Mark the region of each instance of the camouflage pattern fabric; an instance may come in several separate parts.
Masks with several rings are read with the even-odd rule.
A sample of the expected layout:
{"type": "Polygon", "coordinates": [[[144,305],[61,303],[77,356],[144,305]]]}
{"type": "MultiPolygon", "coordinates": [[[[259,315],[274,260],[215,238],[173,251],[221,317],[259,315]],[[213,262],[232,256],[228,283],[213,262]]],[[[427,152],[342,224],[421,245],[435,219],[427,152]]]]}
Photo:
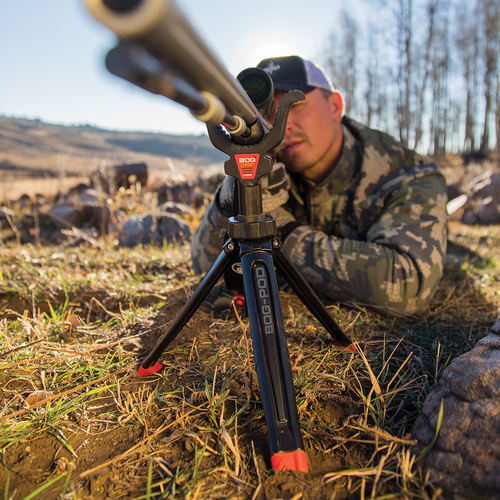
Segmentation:
{"type": "MultiPolygon", "coordinates": [[[[288,201],[272,213],[279,225],[294,219],[299,225],[284,239],[283,248],[296,267],[319,294],[330,301],[362,306],[398,316],[416,313],[424,310],[429,303],[442,276],[447,242],[446,184],[436,166],[425,158],[407,149],[386,134],[366,127],[344,116],[343,122],[344,142],[342,156],[329,177],[319,184],[306,182],[292,175],[288,201]]],[[[192,240],[192,255],[194,270],[199,273],[207,271],[220,252],[227,225],[227,219],[217,207],[216,196],[192,240]]]]}

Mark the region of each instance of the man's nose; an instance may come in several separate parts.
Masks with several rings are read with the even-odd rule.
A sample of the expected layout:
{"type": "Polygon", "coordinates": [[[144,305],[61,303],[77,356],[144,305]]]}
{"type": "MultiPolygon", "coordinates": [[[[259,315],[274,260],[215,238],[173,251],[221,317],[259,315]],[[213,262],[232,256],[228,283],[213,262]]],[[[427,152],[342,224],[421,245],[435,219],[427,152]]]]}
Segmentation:
{"type": "Polygon", "coordinates": [[[295,124],[294,123],[293,117],[291,113],[288,114],[286,125],[285,134],[289,134],[293,129],[295,124]]]}

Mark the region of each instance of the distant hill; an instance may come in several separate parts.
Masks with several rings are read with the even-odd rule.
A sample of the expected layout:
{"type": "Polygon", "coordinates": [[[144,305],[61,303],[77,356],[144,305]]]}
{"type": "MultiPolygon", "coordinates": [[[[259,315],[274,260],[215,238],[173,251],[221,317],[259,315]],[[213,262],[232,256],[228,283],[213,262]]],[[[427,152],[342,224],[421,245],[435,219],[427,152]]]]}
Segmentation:
{"type": "Polygon", "coordinates": [[[145,162],[151,170],[160,175],[189,174],[209,166],[221,165],[226,157],[211,144],[206,135],[177,135],[157,133],[111,131],[87,125],[75,126],[67,126],[45,123],[39,120],[32,120],[0,116],[0,182],[30,178],[46,178],[64,176],[85,176],[104,163],[145,162]]]}

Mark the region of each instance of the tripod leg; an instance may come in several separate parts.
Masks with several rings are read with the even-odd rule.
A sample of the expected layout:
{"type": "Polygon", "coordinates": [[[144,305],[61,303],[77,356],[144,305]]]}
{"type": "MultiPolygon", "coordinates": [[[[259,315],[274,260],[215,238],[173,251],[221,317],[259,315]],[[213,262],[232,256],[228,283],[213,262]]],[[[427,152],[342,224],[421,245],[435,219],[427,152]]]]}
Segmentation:
{"type": "Polygon", "coordinates": [[[329,333],[337,345],[344,347],[350,347],[352,343],[328,312],[323,304],[313,289],[301,274],[297,270],[286,254],[282,250],[279,240],[275,239],[273,243],[273,255],[275,258],[276,267],[278,271],[291,287],[304,304],[329,333]]]}
{"type": "Polygon", "coordinates": [[[190,298],[174,321],[165,335],[161,338],[156,346],[142,362],[138,372],[139,376],[147,376],[160,370],[162,366],[157,360],[170,343],[174,340],[177,335],[190,319],[221,277],[229,264],[233,255],[237,248],[230,238],[224,245],[223,250],[199,285],[195,292],[190,298]]]}
{"type": "Polygon", "coordinates": [[[244,285],[258,379],[265,412],[271,451],[271,463],[274,469],[278,471],[286,469],[307,472],[307,458],[304,451],[299,427],[291,367],[286,342],[279,293],[273,260],[271,245],[269,241],[269,251],[251,250],[245,254],[243,248],[241,261],[244,285]]]}

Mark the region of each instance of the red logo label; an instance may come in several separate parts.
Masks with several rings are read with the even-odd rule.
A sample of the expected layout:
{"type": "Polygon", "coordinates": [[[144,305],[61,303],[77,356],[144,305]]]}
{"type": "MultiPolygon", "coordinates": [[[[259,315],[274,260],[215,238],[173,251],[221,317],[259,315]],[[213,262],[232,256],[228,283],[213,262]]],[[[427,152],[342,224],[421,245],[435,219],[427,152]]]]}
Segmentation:
{"type": "Polygon", "coordinates": [[[260,155],[258,154],[236,154],[235,157],[238,167],[241,179],[254,179],[256,174],[258,164],[260,155]]]}

